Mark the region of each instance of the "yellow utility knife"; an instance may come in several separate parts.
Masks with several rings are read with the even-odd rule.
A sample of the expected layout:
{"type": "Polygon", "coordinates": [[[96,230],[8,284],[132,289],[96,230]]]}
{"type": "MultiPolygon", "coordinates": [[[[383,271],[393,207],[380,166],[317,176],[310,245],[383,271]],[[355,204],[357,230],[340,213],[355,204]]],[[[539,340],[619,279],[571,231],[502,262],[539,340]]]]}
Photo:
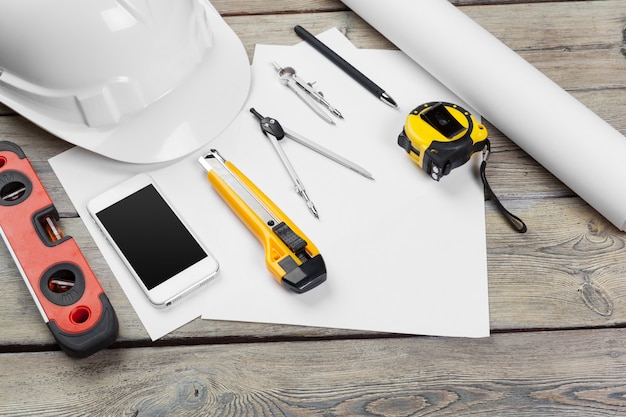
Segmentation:
{"type": "Polygon", "coordinates": [[[208,180],[223,199],[264,246],[266,266],[280,284],[297,293],[303,293],[312,289],[325,281],[327,273],[325,263],[318,250],[302,232],[261,190],[230,162],[226,160],[213,148],[209,153],[199,158],[199,163],[206,169],[208,180]]]}

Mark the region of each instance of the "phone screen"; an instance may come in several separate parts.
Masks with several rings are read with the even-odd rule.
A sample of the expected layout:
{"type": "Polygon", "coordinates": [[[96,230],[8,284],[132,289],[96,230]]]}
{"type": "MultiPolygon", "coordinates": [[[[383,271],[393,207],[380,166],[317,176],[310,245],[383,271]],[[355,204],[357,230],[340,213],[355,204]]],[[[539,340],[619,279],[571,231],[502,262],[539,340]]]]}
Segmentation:
{"type": "Polygon", "coordinates": [[[148,185],[95,214],[108,232],[148,290],[150,290],[208,256],[204,250],[172,210],[153,185],[148,185]]]}

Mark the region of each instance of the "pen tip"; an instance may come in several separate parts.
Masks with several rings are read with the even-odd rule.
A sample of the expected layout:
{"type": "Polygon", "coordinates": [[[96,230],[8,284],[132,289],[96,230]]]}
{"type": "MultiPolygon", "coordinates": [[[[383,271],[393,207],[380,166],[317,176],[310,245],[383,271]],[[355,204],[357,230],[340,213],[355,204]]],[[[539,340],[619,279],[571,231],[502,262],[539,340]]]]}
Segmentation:
{"type": "Polygon", "coordinates": [[[374,178],[372,174],[368,171],[362,168],[358,169],[355,169],[356,172],[366,178],[372,180],[374,180],[374,178]]]}
{"type": "Polygon", "coordinates": [[[380,99],[387,104],[393,107],[397,108],[398,106],[394,99],[386,93],[384,92],[380,95],[380,99]]]}
{"type": "Polygon", "coordinates": [[[309,206],[309,208],[311,212],[317,220],[318,218],[319,220],[319,214],[317,210],[313,204],[311,203],[309,206]]]}

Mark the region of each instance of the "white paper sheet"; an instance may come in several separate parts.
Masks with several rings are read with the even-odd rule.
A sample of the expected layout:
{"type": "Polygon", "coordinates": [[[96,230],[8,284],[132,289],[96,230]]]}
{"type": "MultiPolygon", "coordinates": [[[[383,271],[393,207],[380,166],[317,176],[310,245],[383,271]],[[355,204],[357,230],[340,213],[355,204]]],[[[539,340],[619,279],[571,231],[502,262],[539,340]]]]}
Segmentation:
{"type": "MultiPolygon", "coordinates": [[[[181,323],[202,311],[202,318],[302,325],[432,335],[481,337],[489,335],[489,326],[483,192],[473,163],[467,164],[437,183],[427,177],[395,142],[410,109],[427,100],[459,100],[399,51],[358,51],[335,30],[324,34],[323,39],[381,85],[400,103],[400,110],[387,107],[304,43],[292,47],[258,46],[254,58],[252,88],[247,108],[224,134],[210,144],[254,181],[297,224],[319,248],[328,266],[328,281],[309,293],[297,295],[282,288],[265,268],[262,246],[212,189],[194,155],[175,164],[151,172],[171,202],[221,262],[220,275],[195,300],[182,302],[175,310],[146,309],[143,295],[110,255],[111,251],[89,220],[86,224],[154,340],[176,325],[162,321],[179,314],[181,323]],[[320,213],[320,220],[314,219],[294,189],[276,154],[259,129],[258,121],[246,110],[253,106],[262,114],[277,118],[283,125],[366,167],[377,178],[373,182],[287,139],[284,147],[320,213]],[[279,81],[271,62],[293,67],[303,79],[314,82],[346,117],[334,126],[326,124],[279,81]],[[388,67],[395,68],[393,78],[388,75],[388,67]]],[[[75,148],[50,161],[82,217],[88,219],[84,206],[88,198],[131,175],[138,167],[124,167],[75,148]],[[108,174],[117,169],[116,179],[108,174]]]]}
{"type": "Polygon", "coordinates": [[[473,107],[500,130],[621,230],[626,228],[626,194],[623,190],[626,179],[626,138],[616,130],[446,0],[388,0],[383,2],[374,0],[341,0],[419,64],[473,107]],[[590,146],[600,152],[589,151],[590,146]]]}

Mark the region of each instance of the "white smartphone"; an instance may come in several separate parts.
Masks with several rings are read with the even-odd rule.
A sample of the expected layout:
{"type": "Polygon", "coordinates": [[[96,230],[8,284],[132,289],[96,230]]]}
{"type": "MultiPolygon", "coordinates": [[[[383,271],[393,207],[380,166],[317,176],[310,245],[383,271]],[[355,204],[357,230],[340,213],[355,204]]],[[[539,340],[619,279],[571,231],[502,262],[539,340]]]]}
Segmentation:
{"type": "Polygon", "coordinates": [[[163,196],[150,176],[145,174],[140,174],[91,199],[87,206],[88,211],[107,239],[124,262],[151,303],[160,308],[169,306],[180,298],[210,281],[218,273],[219,265],[216,259],[198,240],[163,196]]]}

